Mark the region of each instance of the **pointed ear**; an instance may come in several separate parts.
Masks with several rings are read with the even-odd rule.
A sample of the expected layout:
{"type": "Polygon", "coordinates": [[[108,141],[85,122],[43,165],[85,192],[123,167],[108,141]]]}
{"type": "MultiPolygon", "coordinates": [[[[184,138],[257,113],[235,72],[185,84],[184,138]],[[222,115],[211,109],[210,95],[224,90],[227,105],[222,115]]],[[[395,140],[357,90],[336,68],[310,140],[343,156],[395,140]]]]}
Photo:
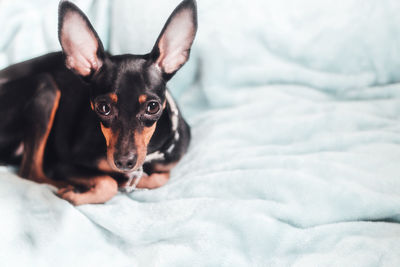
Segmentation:
{"type": "Polygon", "coordinates": [[[180,67],[189,59],[190,51],[197,29],[197,15],[196,0],[184,0],[173,12],[167,21],[151,53],[151,57],[167,79],[171,78],[180,67]]]}
{"type": "Polygon", "coordinates": [[[75,5],[73,3],[66,1],[61,1],[59,7],[59,14],[58,35],[61,46],[64,53],[65,54],[66,66],[78,74],[85,77],[98,70],[102,66],[105,55],[103,46],[97,34],[93,28],[85,14],[75,5]]]}

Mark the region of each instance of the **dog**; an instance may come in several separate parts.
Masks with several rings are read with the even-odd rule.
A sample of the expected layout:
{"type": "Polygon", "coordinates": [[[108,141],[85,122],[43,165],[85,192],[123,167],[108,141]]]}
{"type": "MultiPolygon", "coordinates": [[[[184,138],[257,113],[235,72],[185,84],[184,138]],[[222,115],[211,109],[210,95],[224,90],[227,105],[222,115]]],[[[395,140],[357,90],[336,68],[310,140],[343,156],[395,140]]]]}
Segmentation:
{"type": "Polygon", "coordinates": [[[19,176],[40,183],[52,184],[58,188],[57,195],[75,205],[105,203],[120,191],[130,192],[136,188],[155,189],[169,181],[170,171],[187,151],[190,140],[190,127],[182,116],[176,103],[167,89],[166,84],[189,58],[191,47],[197,31],[197,9],[195,0],[185,0],[177,6],[168,19],[150,53],[143,55],[126,54],[113,56],[104,50],[101,40],[85,14],[71,2],[61,0],[59,7],[58,36],[62,50],[13,65],[0,71],[0,160],[1,164],[19,164],[19,176]]]}

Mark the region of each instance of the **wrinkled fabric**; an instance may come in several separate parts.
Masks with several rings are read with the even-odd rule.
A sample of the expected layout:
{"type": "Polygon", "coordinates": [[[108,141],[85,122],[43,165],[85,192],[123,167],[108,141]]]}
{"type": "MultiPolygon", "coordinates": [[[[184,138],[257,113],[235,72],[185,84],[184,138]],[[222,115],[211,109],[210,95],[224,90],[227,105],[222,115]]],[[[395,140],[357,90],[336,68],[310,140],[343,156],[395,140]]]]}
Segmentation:
{"type": "MultiPolygon", "coordinates": [[[[171,82],[170,87],[192,127],[192,140],[188,153],[173,170],[170,181],[157,190],[141,190],[128,194],[119,194],[106,204],[75,207],[55,196],[55,188],[18,178],[10,168],[0,167],[0,262],[2,266],[184,266],[400,266],[400,16],[400,2],[392,0],[304,1],[224,1],[198,0],[199,16],[199,29],[190,60],[171,82]]],[[[166,19],[179,0],[115,1],[76,1],[82,8],[91,13],[91,19],[102,18],[94,24],[107,48],[114,53],[147,53],[152,47],[166,19]]],[[[38,53],[58,49],[55,20],[57,4],[42,0],[29,2],[31,15],[20,15],[27,2],[0,0],[0,26],[8,18],[16,18],[15,25],[28,25],[6,29],[0,37],[0,65],[5,66],[38,53]],[[33,2],[46,2],[45,8],[34,8],[33,2]],[[42,16],[47,11],[52,17],[42,16]]]]}

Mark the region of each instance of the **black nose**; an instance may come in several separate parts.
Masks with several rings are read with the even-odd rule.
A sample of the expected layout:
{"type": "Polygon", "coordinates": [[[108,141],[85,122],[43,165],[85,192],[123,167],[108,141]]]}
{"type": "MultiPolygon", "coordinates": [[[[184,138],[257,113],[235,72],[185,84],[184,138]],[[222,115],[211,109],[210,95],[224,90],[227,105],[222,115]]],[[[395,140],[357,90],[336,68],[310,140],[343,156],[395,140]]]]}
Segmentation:
{"type": "Polygon", "coordinates": [[[114,162],[117,168],[123,171],[127,171],[132,170],[136,163],[136,157],[134,154],[130,154],[125,156],[120,156],[114,155],[114,162]]]}

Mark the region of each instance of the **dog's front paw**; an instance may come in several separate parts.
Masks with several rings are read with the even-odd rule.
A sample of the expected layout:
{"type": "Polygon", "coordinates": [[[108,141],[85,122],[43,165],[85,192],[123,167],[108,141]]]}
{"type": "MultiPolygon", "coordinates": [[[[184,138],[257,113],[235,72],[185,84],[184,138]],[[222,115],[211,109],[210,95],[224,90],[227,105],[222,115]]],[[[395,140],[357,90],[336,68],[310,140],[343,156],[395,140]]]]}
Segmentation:
{"type": "Polygon", "coordinates": [[[58,190],[57,195],[61,198],[67,201],[76,206],[81,204],[79,200],[80,199],[79,197],[80,193],[76,192],[76,188],[74,186],[70,185],[67,186],[58,190]]]}
{"type": "Polygon", "coordinates": [[[154,173],[149,176],[147,174],[143,175],[142,179],[139,181],[136,187],[142,189],[155,189],[160,187],[166,184],[168,181],[170,177],[170,173],[168,172],[164,172],[166,173],[154,173]]]}
{"type": "Polygon", "coordinates": [[[114,196],[118,193],[118,183],[112,177],[108,176],[104,176],[100,177],[92,178],[84,184],[78,185],[80,184],[69,185],[58,190],[57,195],[61,198],[67,201],[76,206],[80,205],[89,204],[102,204],[110,200],[114,196]]]}

